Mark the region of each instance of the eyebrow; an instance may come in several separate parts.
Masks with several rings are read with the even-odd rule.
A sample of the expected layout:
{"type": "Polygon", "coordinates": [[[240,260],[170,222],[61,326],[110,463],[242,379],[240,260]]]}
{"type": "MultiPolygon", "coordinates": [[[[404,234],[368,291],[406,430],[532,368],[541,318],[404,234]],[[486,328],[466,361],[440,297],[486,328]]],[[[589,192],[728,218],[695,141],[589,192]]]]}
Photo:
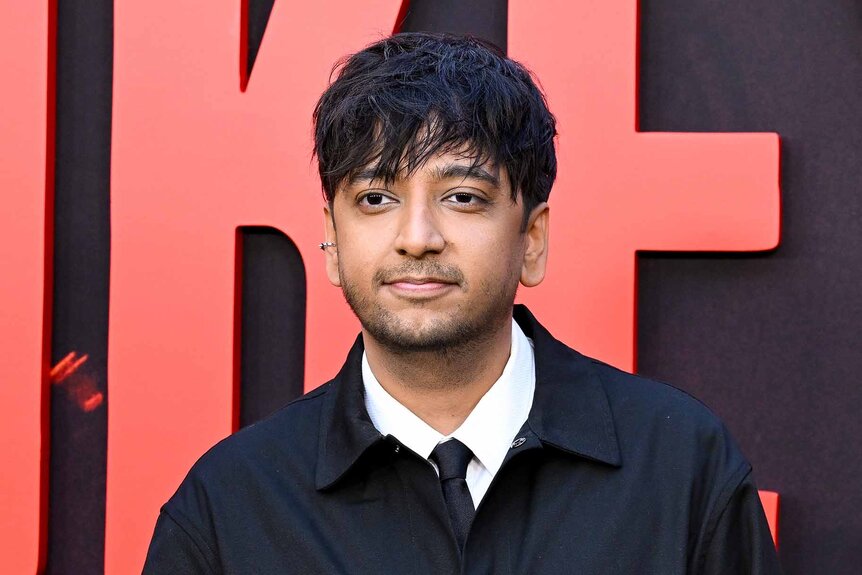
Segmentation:
{"type": "Polygon", "coordinates": [[[347,187],[352,186],[360,182],[369,182],[379,178],[376,165],[375,166],[367,167],[351,175],[346,181],[347,187]]]}
{"type": "MultiPolygon", "coordinates": [[[[482,181],[495,187],[499,187],[500,183],[499,177],[479,165],[448,164],[434,169],[430,176],[435,180],[440,181],[455,179],[462,180],[471,179],[482,181]]],[[[369,182],[379,178],[378,169],[375,165],[363,169],[353,174],[347,181],[347,185],[351,186],[361,182],[369,182]]]]}
{"type": "Polygon", "coordinates": [[[450,164],[436,168],[432,173],[432,177],[438,181],[452,179],[461,179],[459,180],[472,179],[482,181],[495,187],[499,187],[500,183],[499,178],[496,174],[493,174],[481,166],[477,165],[450,164]]]}

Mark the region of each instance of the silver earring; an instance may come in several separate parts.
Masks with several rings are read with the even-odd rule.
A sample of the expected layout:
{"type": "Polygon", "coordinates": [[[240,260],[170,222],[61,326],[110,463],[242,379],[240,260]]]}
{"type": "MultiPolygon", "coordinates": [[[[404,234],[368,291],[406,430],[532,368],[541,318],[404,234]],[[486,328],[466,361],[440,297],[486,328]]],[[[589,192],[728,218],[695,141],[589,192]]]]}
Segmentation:
{"type": "Polygon", "coordinates": [[[323,242],[319,244],[319,249],[324,250],[329,247],[336,247],[336,243],[332,242],[323,242]]]}

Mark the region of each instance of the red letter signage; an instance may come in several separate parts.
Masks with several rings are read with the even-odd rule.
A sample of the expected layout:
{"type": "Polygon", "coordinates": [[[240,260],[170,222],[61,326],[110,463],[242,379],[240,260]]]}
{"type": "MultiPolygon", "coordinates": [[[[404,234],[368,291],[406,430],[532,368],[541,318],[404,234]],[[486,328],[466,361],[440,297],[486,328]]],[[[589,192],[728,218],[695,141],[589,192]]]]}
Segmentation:
{"type": "Polygon", "coordinates": [[[390,32],[401,0],[276,2],[246,92],[240,90],[240,1],[214,0],[206,3],[160,0],[130,0],[117,5],[115,17],[114,100],[112,159],[112,238],[109,367],[110,392],[107,489],[106,568],[109,573],[129,573],[140,569],[160,504],[168,498],[194,460],[212,444],[232,431],[235,229],[243,225],[267,225],[281,230],[297,244],[308,270],[306,381],[314,387],[334,375],[358,328],[339,291],[328,284],[317,244],[322,240],[323,220],[320,186],[310,155],[311,112],[336,59],[390,32]]]}
{"type": "Polygon", "coordinates": [[[53,152],[52,68],[49,61],[52,29],[48,2],[0,2],[0,65],[5,77],[0,95],[0,188],[3,198],[0,214],[0,347],[2,353],[0,360],[0,458],[3,470],[0,479],[0,573],[33,573],[44,559],[44,538],[39,535],[44,528],[47,449],[48,370],[50,335],[50,253],[52,241],[50,236],[53,152]]]}

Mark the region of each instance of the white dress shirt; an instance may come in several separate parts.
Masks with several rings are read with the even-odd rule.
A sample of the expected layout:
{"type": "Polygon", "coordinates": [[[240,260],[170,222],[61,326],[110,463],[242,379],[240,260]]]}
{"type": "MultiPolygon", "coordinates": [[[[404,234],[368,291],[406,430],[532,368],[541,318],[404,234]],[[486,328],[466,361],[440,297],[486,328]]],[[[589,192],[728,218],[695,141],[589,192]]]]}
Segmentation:
{"type": "Polygon", "coordinates": [[[372,422],[382,435],[391,435],[414,452],[427,459],[437,444],[455,438],[465,444],[475,454],[467,469],[466,479],[475,507],[479,505],[518,432],[526,420],[532,404],[535,388],[535,369],[532,342],[513,319],[512,324],[512,343],[509,357],[500,377],[485,394],[458,429],[446,437],[439,433],[390,395],[381,385],[374,375],[364,353],[362,360],[362,373],[365,392],[365,404],[372,422]]]}

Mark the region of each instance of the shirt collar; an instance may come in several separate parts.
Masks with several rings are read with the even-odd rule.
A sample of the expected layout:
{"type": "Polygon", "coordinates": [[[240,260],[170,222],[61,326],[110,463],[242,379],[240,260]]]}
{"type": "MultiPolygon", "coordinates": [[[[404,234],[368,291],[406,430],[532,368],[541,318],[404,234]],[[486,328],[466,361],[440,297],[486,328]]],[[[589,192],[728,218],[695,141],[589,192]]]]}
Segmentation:
{"type": "Polygon", "coordinates": [[[392,435],[407,447],[426,459],[443,436],[400,403],[385,390],[374,375],[367,360],[367,354],[363,353],[362,360],[362,376],[365,394],[364,399],[366,409],[372,422],[377,430],[383,435],[392,435]]]}
{"type": "MultiPolygon", "coordinates": [[[[525,335],[533,341],[535,358],[535,394],[526,425],[542,443],[579,456],[614,466],[621,466],[621,458],[613,419],[603,385],[590,359],[569,348],[554,338],[523,305],[515,305],[513,316],[525,335]]],[[[372,422],[365,406],[362,370],[363,342],[360,334],[349,353],[346,362],[336,377],[327,383],[321,416],[321,428],[316,483],[318,489],[330,488],[351,469],[369,448],[385,439],[372,422]]]]}
{"type": "Polygon", "coordinates": [[[470,448],[476,458],[492,475],[496,473],[502,463],[511,443],[526,420],[533,400],[535,381],[533,351],[530,342],[518,324],[512,319],[512,342],[509,357],[500,376],[480,400],[460,427],[447,437],[439,433],[391,396],[381,385],[373,373],[368,363],[366,353],[362,358],[362,376],[365,392],[365,405],[374,426],[384,435],[391,435],[419,455],[427,459],[437,444],[446,438],[456,438],[470,448]]]}

